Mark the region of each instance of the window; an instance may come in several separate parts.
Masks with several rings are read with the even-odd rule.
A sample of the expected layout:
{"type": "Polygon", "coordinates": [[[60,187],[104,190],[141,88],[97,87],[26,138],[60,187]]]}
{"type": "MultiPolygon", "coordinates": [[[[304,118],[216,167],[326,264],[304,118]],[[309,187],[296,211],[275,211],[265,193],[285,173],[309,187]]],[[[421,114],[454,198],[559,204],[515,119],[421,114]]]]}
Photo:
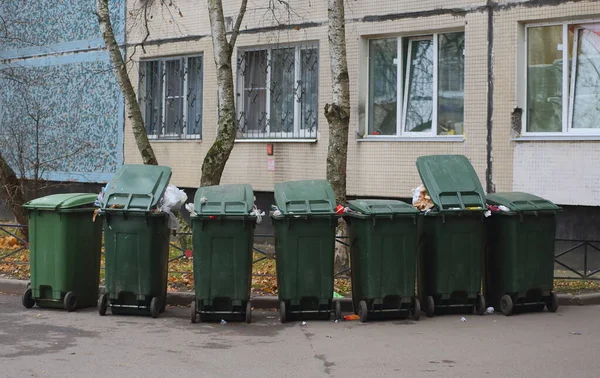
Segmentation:
{"type": "Polygon", "coordinates": [[[527,26],[526,31],[526,46],[527,54],[526,75],[527,79],[525,116],[526,124],[526,133],[547,135],[560,134],[594,134],[600,131],[600,70],[600,23],[564,23],[527,26]]]}
{"type": "Polygon", "coordinates": [[[428,36],[375,39],[369,41],[369,86],[368,109],[368,134],[374,136],[403,136],[412,137],[458,135],[463,135],[464,109],[464,32],[429,35],[428,36]]]}
{"type": "Polygon", "coordinates": [[[318,49],[316,45],[303,45],[253,49],[240,51],[238,62],[238,138],[255,139],[313,139],[317,137],[318,103],[318,49]]]}
{"type": "Polygon", "coordinates": [[[169,58],[140,62],[140,89],[139,93],[143,116],[148,136],[154,139],[200,139],[202,135],[202,97],[203,75],[203,56],[198,56],[191,57],[169,58]]]}

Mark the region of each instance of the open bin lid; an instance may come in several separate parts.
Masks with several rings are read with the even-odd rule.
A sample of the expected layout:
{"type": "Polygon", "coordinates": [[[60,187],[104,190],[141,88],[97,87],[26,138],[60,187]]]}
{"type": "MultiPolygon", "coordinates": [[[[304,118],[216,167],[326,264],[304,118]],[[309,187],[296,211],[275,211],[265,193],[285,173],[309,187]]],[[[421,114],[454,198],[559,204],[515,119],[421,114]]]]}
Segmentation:
{"type": "Polygon", "coordinates": [[[515,212],[555,212],[560,210],[560,207],[550,201],[531,194],[520,192],[505,192],[503,193],[499,193],[489,194],[487,197],[487,203],[491,205],[501,206],[502,205],[515,212]]]}
{"type": "Polygon", "coordinates": [[[112,205],[118,205],[119,210],[149,211],[157,205],[171,179],[172,172],[170,167],[151,165],[123,165],[108,184],[108,188],[103,197],[102,210],[110,209],[112,205]]]}
{"type": "Polygon", "coordinates": [[[98,194],[80,193],[67,193],[65,194],[56,194],[38,198],[24,204],[23,207],[32,210],[56,210],[89,207],[94,207],[94,203],[97,198],[98,194]]]}
{"type": "Polygon", "coordinates": [[[468,159],[462,155],[433,155],[419,157],[416,162],[417,168],[422,181],[433,202],[440,211],[459,210],[485,210],[485,195],[479,179],[474,169],[468,159]]]}
{"type": "Polygon", "coordinates": [[[199,215],[247,215],[252,211],[254,200],[254,194],[251,185],[247,184],[230,184],[228,185],[222,185],[203,187],[198,188],[195,195],[194,202],[194,206],[195,212],[199,215]]]}
{"type": "MultiPolygon", "coordinates": [[[[358,200],[349,201],[348,206],[351,209],[364,215],[375,216],[412,215],[418,214],[419,210],[412,206],[403,202],[395,200],[362,199],[356,199],[358,200]]],[[[351,217],[354,214],[350,213],[351,217]]]]}
{"type": "Polygon", "coordinates": [[[333,189],[327,180],[304,180],[300,181],[285,182],[276,184],[274,190],[276,205],[284,215],[292,214],[307,215],[331,215],[335,214],[336,203],[333,189]]]}

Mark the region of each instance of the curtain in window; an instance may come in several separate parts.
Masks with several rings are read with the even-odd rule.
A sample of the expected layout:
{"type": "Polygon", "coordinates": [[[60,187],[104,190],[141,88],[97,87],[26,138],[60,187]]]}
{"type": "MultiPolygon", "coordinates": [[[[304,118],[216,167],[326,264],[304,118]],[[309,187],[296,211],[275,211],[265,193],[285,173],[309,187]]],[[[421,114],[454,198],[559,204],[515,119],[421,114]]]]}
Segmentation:
{"type": "Polygon", "coordinates": [[[201,136],[202,132],[202,108],[203,98],[202,94],[203,82],[203,58],[201,57],[188,58],[187,77],[187,82],[188,86],[187,91],[187,134],[201,136]]]}
{"type": "Polygon", "coordinates": [[[408,84],[405,120],[405,132],[415,132],[430,131],[431,129],[433,110],[433,44],[432,40],[410,40],[409,45],[407,80],[408,84]]]}
{"type": "Polygon", "coordinates": [[[294,126],[295,85],[295,48],[272,49],[271,63],[270,102],[270,119],[269,132],[294,132],[294,126]]]}
{"type": "Polygon", "coordinates": [[[318,115],[318,52],[316,48],[301,49],[301,72],[299,100],[301,104],[301,113],[300,136],[304,136],[306,131],[311,132],[315,131],[317,127],[318,115]]]}

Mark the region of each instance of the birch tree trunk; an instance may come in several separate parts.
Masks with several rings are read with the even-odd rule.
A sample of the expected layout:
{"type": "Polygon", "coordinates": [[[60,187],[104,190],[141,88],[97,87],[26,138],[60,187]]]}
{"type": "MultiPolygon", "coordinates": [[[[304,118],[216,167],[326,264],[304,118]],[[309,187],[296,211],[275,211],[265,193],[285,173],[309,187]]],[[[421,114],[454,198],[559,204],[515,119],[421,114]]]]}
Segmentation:
{"type": "Polygon", "coordinates": [[[215,141],[207,153],[202,164],[201,186],[219,185],[221,178],[227,161],[234,146],[237,129],[232,63],[231,59],[243,17],[246,10],[247,0],[242,0],[239,12],[229,41],[227,41],[223,9],[221,0],[207,0],[213,46],[213,51],[217,74],[218,108],[218,122],[217,135],[215,141]]]}
{"type": "Polygon", "coordinates": [[[110,18],[109,8],[108,4],[110,0],[97,0],[97,15],[101,32],[109,54],[111,64],[115,73],[117,80],[125,99],[127,112],[127,117],[132,121],[132,128],[136,144],[143,160],[143,164],[150,165],[159,165],[147,136],[141,111],[122,55],[116,40],[110,18]]]}
{"type": "MultiPolygon", "coordinates": [[[[338,204],[346,205],[346,185],[347,153],[350,110],[349,78],[347,64],[345,30],[345,16],[343,0],[329,0],[328,7],[328,34],[331,72],[332,78],[332,102],[325,105],[325,116],[329,125],[329,139],[327,159],[327,178],[332,186],[338,204]]],[[[336,247],[336,266],[338,270],[348,261],[348,252],[346,247],[338,243],[336,247]]],[[[348,236],[346,223],[341,221],[338,227],[337,234],[341,236],[348,236]]]]}

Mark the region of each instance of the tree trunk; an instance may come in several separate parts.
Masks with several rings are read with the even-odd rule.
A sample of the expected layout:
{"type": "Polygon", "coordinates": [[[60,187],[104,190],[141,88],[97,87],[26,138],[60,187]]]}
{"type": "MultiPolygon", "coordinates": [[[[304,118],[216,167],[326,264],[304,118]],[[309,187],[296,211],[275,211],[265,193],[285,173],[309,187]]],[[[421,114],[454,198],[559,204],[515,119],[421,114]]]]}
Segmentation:
{"type": "Polygon", "coordinates": [[[227,161],[234,146],[237,129],[233,76],[231,60],[233,51],[239,30],[246,8],[247,0],[243,0],[240,9],[229,43],[227,39],[222,4],[221,0],[208,0],[208,7],[217,77],[218,103],[218,127],[215,141],[207,153],[202,164],[201,186],[219,185],[221,178],[227,161]]]}
{"type": "MultiPolygon", "coordinates": [[[[0,153],[0,182],[1,188],[6,198],[6,200],[14,216],[17,223],[26,226],[28,225],[28,217],[23,207],[25,200],[25,196],[19,180],[13,170],[4,159],[0,153]]],[[[21,235],[23,239],[28,240],[28,228],[26,227],[21,230],[21,235]]]]}
{"type": "Polygon", "coordinates": [[[123,57],[114,35],[109,13],[108,0],[97,0],[97,15],[101,32],[106,45],[114,72],[125,99],[127,111],[127,116],[132,122],[132,127],[135,140],[144,164],[149,165],[159,165],[147,136],[141,111],[136,96],[135,92],[131,83],[123,57]]]}
{"type": "MultiPolygon", "coordinates": [[[[327,159],[327,178],[335,192],[337,203],[346,205],[346,182],[347,152],[350,111],[349,79],[346,54],[344,0],[329,0],[328,7],[328,32],[331,74],[332,74],[332,103],[325,105],[325,116],[329,125],[329,139],[327,159]]],[[[338,243],[336,249],[336,266],[338,270],[348,262],[348,252],[346,247],[338,243]]],[[[338,227],[338,236],[348,236],[346,223],[342,221],[338,227]]]]}

